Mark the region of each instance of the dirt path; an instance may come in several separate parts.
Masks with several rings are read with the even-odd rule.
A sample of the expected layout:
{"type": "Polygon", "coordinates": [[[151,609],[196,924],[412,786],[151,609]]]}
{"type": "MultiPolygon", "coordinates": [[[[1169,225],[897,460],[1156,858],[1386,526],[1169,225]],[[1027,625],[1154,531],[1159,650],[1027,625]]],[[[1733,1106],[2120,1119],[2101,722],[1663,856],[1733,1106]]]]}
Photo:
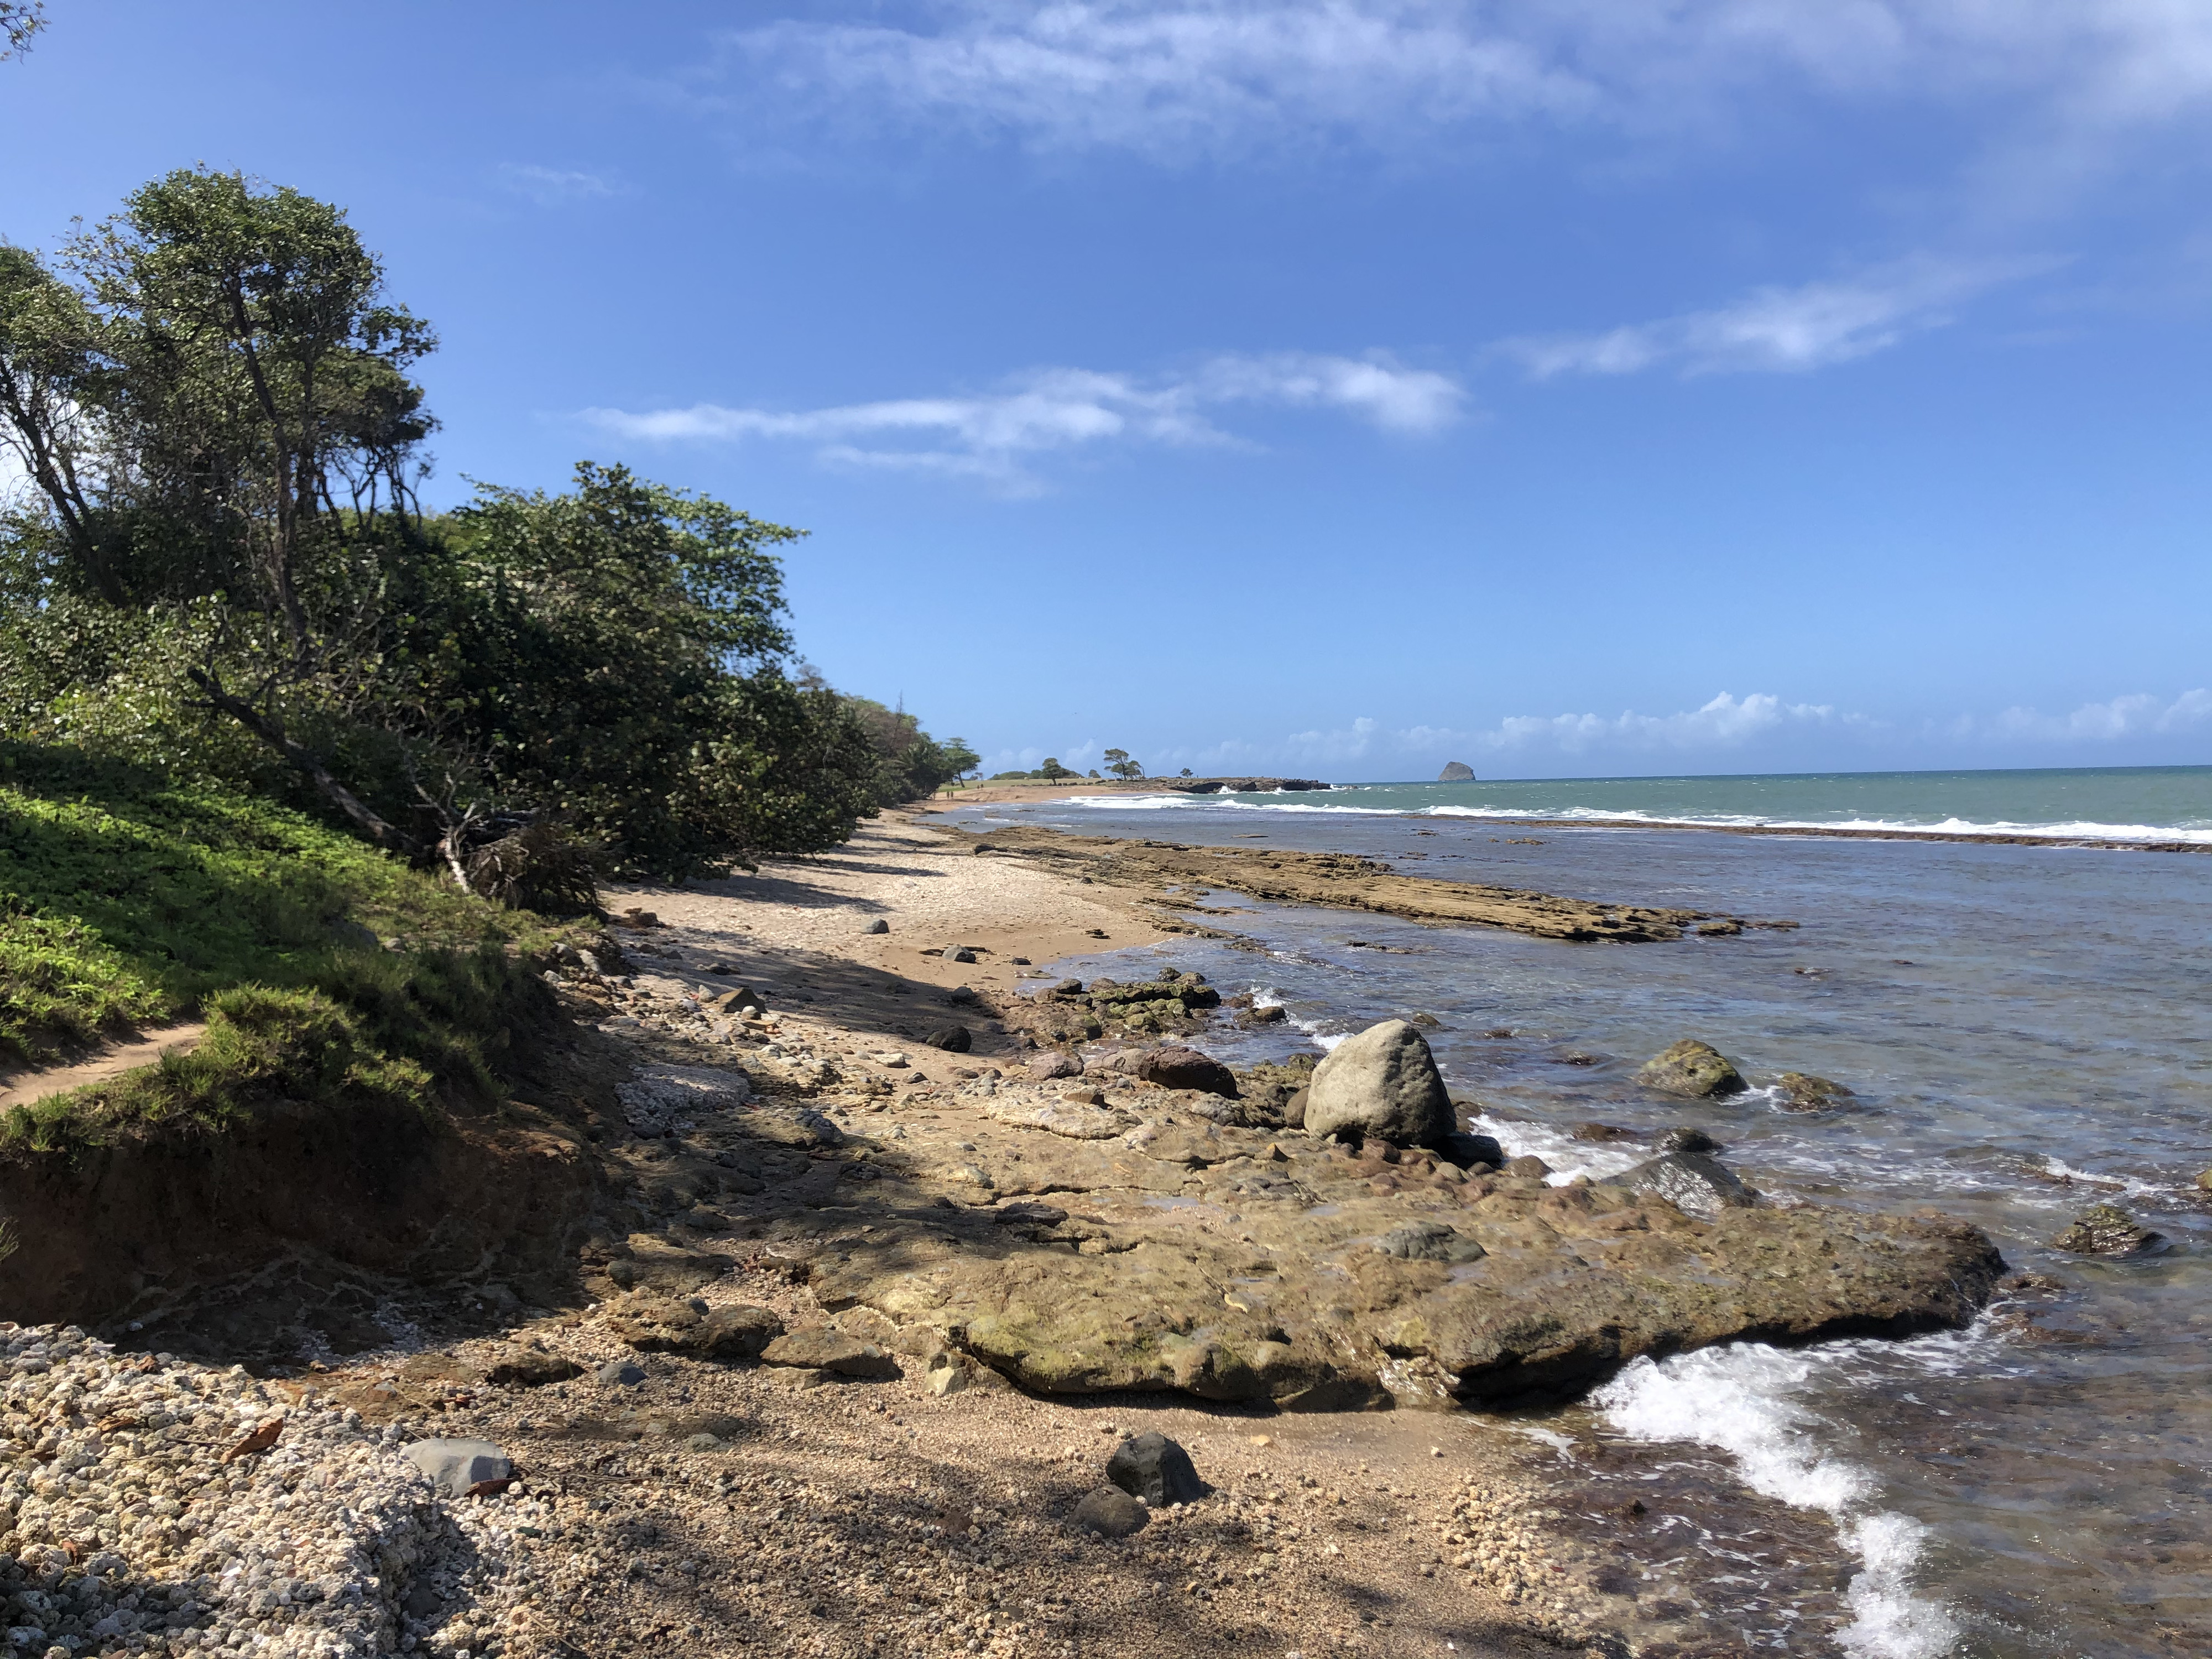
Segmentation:
{"type": "Polygon", "coordinates": [[[205,1035],[206,1023],[195,1021],[147,1030],[112,1042],[90,1056],[64,1064],[25,1072],[0,1074],[0,1111],[40,1101],[82,1086],[105,1081],[168,1055],[189,1053],[205,1035]]]}

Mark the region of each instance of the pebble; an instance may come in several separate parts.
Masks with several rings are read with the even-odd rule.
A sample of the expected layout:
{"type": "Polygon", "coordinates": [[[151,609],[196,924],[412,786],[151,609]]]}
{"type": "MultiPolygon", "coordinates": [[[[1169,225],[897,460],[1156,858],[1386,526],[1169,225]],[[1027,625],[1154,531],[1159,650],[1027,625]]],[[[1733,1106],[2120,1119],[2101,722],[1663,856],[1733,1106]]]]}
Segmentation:
{"type": "Polygon", "coordinates": [[[424,1616],[460,1602],[481,1609],[528,1571],[517,1528],[543,1513],[534,1498],[448,1501],[407,1455],[398,1428],[377,1430],[309,1391],[295,1402],[245,1372],[118,1352],[75,1328],[0,1325],[0,1619],[8,1642],[23,1653],[247,1651],[272,1659],[337,1659],[404,1652],[491,1654],[498,1644],[490,1628],[465,1614],[434,1628],[424,1616]],[[225,1455],[270,1420],[282,1425],[266,1450],[225,1455]]]}

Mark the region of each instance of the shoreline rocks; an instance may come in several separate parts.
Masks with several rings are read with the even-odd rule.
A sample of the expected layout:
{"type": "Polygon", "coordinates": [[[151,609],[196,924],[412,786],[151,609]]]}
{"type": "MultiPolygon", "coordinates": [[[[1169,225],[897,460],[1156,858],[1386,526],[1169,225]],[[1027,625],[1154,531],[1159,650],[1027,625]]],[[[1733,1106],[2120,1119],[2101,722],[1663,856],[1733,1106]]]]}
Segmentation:
{"type": "Polygon", "coordinates": [[[2164,1235],[2143,1227],[2116,1206],[2100,1204],[2086,1211],[2052,1239],[2053,1248],[2070,1253],[2124,1258],[2149,1255],[2163,1251],[2169,1243],[2164,1235]]]}

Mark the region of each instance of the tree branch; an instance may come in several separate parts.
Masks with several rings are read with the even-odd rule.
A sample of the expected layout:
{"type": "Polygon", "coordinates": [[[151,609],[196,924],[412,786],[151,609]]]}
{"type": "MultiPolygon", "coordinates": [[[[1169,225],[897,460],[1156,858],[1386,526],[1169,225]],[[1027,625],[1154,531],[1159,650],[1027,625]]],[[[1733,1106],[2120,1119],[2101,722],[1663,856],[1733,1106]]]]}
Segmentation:
{"type": "Polygon", "coordinates": [[[188,678],[207,696],[215,707],[229,714],[277,752],[380,846],[411,854],[414,849],[407,837],[380,817],[330,774],[309,750],[289,737],[280,723],[246,701],[227,691],[213,676],[198,667],[187,670],[188,678]]]}

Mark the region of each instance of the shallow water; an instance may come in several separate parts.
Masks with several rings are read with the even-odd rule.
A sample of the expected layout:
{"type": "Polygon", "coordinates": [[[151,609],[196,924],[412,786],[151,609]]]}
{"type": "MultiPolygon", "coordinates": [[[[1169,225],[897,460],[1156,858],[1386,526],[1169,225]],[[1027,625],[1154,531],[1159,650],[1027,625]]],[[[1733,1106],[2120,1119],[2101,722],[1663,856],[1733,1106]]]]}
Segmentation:
{"type": "Polygon", "coordinates": [[[1443,1022],[1429,1036],[1455,1089],[1474,1095],[1509,1151],[1540,1153],[1560,1178],[1626,1169],[1644,1149],[1574,1139],[1575,1126],[1595,1121],[1645,1135],[1685,1122],[1707,1129],[1750,1182],[1775,1196],[1895,1212],[1931,1205],[1984,1227],[2014,1268],[2047,1276],[2056,1288],[2011,1296],[1969,1331],[1896,1342],[1838,1342],[1786,1354],[1752,1346],[1633,1367],[1597,1396],[1545,1419],[1591,1480],[1641,1445],[1636,1468],[1728,1474],[1751,1507],[1778,1501],[1833,1527],[1844,1587],[1735,1549],[1690,1548],[1707,1566],[1691,1599],[1753,1650],[1846,1652],[1902,1659],[2212,1653],[2212,1217],[2192,1181],[2212,1156],[2212,860],[2200,856],[1934,842],[1736,837],[1673,830],[1517,831],[1452,817],[1255,812],[1229,803],[1180,805],[1168,817],[1058,803],[963,814],[1205,842],[1361,851],[1412,872],[1606,899],[1796,920],[1799,930],[1634,945],[1579,945],[1211,896],[1212,921],[1264,948],[1182,939],[1142,951],[1284,1002],[1296,1028],[1219,1043],[1225,1058],[1255,1058],[1419,1012],[1443,1022]],[[1644,1092],[1631,1079],[1642,1060],[1685,1035],[1714,1042],[1759,1085],[1790,1068],[1838,1079],[1856,1092],[1848,1111],[1793,1115],[1761,1089],[1730,1103],[1687,1103],[1644,1092]],[[2082,1259],[2051,1249],[2050,1237],[2089,1203],[2111,1199],[2172,1240],[2166,1254],[2137,1262],[2082,1259]]]}

